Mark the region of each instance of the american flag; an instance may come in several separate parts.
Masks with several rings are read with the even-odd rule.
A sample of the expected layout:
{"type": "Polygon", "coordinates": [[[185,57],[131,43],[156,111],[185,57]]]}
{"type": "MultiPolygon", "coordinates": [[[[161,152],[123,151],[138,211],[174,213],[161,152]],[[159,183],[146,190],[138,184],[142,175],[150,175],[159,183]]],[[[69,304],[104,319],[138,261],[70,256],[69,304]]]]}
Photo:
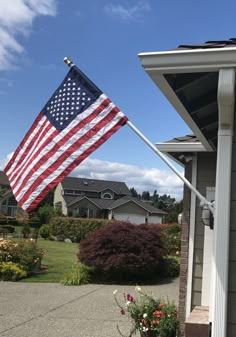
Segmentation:
{"type": "Polygon", "coordinates": [[[21,207],[28,212],[32,211],[44,198],[52,188],[56,185],[87,157],[101,145],[128,121],[127,117],[113,104],[109,98],[74,65],[73,65],[65,78],[39,114],[31,127],[16,150],[13,156],[7,165],[5,171],[9,179],[14,196],[21,207]]]}

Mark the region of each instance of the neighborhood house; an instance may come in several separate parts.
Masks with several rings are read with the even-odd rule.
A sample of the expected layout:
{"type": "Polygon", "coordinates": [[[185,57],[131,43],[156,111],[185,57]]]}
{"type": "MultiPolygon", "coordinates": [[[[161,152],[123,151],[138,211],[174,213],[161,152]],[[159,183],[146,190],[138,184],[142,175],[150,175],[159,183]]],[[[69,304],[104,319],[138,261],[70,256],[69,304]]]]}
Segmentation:
{"type": "Polygon", "coordinates": [[[17,209],[17,202],[14,197],[12,192],[8,178],[4,171],[0,171],[0,213],[10,216],[14,217],[16,215],[17,209]]]}
{"type": "Polygon", "coordinates": [[[150,223],[162,223],[165,212],[154,207],[131,196],[131,194],[128,188],[124,182],[108,181],[82,178],[66,177],[63,181],[58,184],[55,190],[54,199],[54,207],[60,209],[64,215],[85,217],[92,218],[105,218],[123,221],[128,221],[135,224],[150,223]]]}

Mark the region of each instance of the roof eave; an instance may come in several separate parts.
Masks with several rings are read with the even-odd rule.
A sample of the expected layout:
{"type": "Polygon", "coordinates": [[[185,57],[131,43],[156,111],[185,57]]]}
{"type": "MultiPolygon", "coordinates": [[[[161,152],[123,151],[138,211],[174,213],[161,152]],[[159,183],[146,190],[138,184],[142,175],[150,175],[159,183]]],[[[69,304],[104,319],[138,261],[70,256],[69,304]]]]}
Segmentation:
{"type": "Polygon", "coordinates": [[[183,50],[178,50],[161,52],[141,53],[138,55],[145,70],[147,72],[154,82],[163,93],[176,110],[191,129],[207,151],[214,151],[214,150],[191,117],[188,112],[171,87],[163,75],[168,74],[201,72],[212,72],[219,71],[219,69],[236,67],[236,48],[226,48],[222,49],[216,48],[211,49],[183,50]]]}
{"type": "Polygon", "coordinates": [[[205,147],[203,146],[201,142],[189,142],[177,143],[171,142],[168,142],[164,143],[156,143],[156,147],[161,151],[166,152],[182,152],[180,153],[189,152],[205,152],[207,151],[205,147]]]}
{"type": "Polygon", "coordinates": [[[203,145],[199,142],[177,143],[172,142],[168,142],[166,143],[157,143],[155,144],[158,149],[164,154],[168,156],[171,159],[175,161],[175,162],[185,168],[185,164],[172,153],[192,153],[205,152],[207,151],[203,145]]]}
{"type": "Polygon", "coordinates": [[[170,51],[158,52],[139,53],[138,55],[140,59],[145,70],[155,70],[161,73],[177,73],[218,71],[219,69],[227,67],[227,68],[236,67],[236,48],[212,48],[210,49],[197,49],[175,50],[170,51]]]}

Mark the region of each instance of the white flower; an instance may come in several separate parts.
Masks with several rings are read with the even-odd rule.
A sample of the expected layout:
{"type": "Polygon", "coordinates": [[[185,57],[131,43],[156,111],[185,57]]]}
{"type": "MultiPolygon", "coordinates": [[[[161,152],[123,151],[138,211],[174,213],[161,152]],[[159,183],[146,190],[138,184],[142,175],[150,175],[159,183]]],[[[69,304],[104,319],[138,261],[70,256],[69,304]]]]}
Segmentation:
{"type": "Polygon", "coordinates": [[[145,333],[146,331],[147,333],[148,329],[147,327],[143,327],[142,329],[145,333]]]}
{"type": "Polygon", "coordinates": [[[140,292],[141,292],[141,287],[140,286],[136,286],[135,289],[135,291],[140,292]]]}
{"type": "Polygon", "coordinates": [[[119,290],[114,290],[113,292],[114,296],[118,291],[119,290]]]}
{"type": "Polygon", "coordinates": [[[129,301],[128,301],[126,302],[126,306],[128,306],[132,303],[129,301]]]}
{"type": "Polygon", "coordinates": [[[143,316],[143,318],[146,318],[148,316],[147,313],[144,313],[143,316]]]}

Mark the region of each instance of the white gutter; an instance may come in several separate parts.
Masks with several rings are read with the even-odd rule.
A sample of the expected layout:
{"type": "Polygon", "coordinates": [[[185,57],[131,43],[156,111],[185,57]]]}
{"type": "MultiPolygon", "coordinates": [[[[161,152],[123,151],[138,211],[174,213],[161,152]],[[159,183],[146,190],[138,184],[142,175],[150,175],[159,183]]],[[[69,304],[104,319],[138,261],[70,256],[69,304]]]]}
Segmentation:
{"type": "Polygon", "coordinates": [[[166,142],[164,143],[156,143],[157,148],[161,151],[168,152],[191,152],[189,153],[196,152],[206,152],[206,151],[205,147],[200,143],[202,142],[166,142]]]}
{"type": "Polygon", "coordinates": [[[213,281],[212,290],[212,304],[210,310],[210,319],[212,319],[212,337],[226,337],[227,329],[227,310],[228,288],[228,275],[229,253],[230,216],[231,179],[232,144],[233,138],[234,105],[235,87],[235,69],[221,69],[219,73],[218,93],[219,119],[218,144],[217,157],[216,188],[214,231],[213,265],[212,276],[213,281]]]}
{"type": "Polygon", "coordinates": [[[159,73],[172,73],[197,72],[218,71],[223,68],[232,68],[236,66],[236,48],[211,48],[209,49],[191,49],[166,51],[162,52],[157,52],[141,53],[137,56],[139,56],[146,71],[154,70],[158,70],[159,73]]]}

